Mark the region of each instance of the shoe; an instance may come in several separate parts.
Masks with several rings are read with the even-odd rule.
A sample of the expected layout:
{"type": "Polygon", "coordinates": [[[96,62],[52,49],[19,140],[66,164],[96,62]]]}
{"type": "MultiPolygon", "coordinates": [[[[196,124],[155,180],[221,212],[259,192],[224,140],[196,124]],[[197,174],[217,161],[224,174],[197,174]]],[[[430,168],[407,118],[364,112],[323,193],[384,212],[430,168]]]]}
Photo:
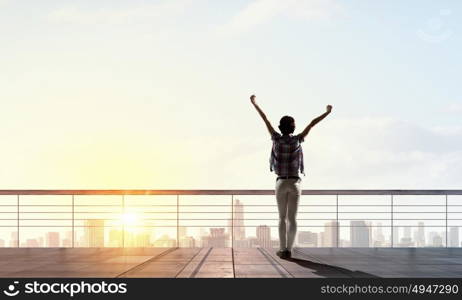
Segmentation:
{"type": "Polygon", "coordinates": [[[280,250],[276,252],[276,255],[282,259],[285,259],[287,254],[287,250],[280,250]]]}
{"type": "Polygon", "coordinates": [[[287,250],[285,250],[285,257],[286,259],[290,259],[291,257],[291,251],[287,250]]]}

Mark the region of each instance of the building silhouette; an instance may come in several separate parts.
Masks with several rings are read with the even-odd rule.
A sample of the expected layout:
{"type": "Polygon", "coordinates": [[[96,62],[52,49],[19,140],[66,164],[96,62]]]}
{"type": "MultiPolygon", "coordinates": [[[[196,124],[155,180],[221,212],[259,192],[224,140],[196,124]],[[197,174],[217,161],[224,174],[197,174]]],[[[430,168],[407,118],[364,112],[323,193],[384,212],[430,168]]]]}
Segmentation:
{"type": "Polygon", "coordinates": [[[426,245],[425,236],[425,231],[424,222],[418,222],[418,227],[416,232],[415,233],[415,243],[417,247],[423,247],[426,245]]]}
{"type": "Polygon", "coordinates": [[[9,246],[12,247],[18,247],[19,244],[17,232],[11,232],[10,237],[10,241],[9,246]]]}
{"type": "Polygon", "coordinates": [[[35,247],[39,247],[39,245],[37,239],[27,239],[26,242],[26,247],[31,247],[31,248],[35,247]]]}
{"type": "Polygon", "coordinates": [[[197,246],[196,244],[196,240],[191,236],[182,236],[184,237],[180,237],[179,243],[179,247],[182,247],[193,248],[197,246]]]}
{"type": "Polygon", "coordinates": [[[176,239],[173,239],[168,236],[169,235],[164,234],[158,239],[154,242],[154,246],[157,247],[175,247],[177,242],[176,239]]]}
{"type": "Polygon", "coordinates": [[[202,237],[202,246],[205,247],[227,247],[227,244],[228,236],[225,232],[225,228],[210,228],[210,235],[202,237]]]}
{"type": "Polygon", "coordinates": [[[392,245],[397,245],[399,241],[399,228],[398,226],[394,226],[392,229],[392,245]]]}
{"type": "Polygon", "coordinates": [[[194,237],[188,235],[187,227],[185,226],[180,226],[178,229],[179,247],[183,247],[192,248],[196,247],[196,241],[194,237]]]}
{"type": "Polygon", "coordinates": [[[72,246],[73,240],[72,231],[67,231],[65,237],[62,241],[62,246],[65,247],[72,247],[73,245],[72,246]]]}
{"type": "Polygon", "coordinates": [[[449,246],[452,247],[459,247],[460,242],[459,241],[459,228],[457,227],[451,227],[449,231],[449,246]]]}
{"type": "Polygon", "coordinates": [[[331,222],[326,222],[324,225],[324,233],[321,235],[322,243],[321,242],[322,247],[334,247],[338,246],[338,233],[339,223],[336,221],[329,221],[331,222]]]}
{"type": "Polygon", "coordinates": [[[407,239],[411,239],[411,227],[404,227],[403,232],[403,237],[407,239]]]}
{"type": "Polygon", "coordinates": [[[439,233],[437,232],[429,232],[428,236],[429,238],[429,245],[427,246],[434,247],[442,247],[443,245],[443,240],[439,233]]]}
{"type": "MultiPolygon", "coordinates": [[[[59,232],[47,232],[45,236],[46,247],[59,247],[60,245],[60,236],[59,232]]],[[[38,243],[37,244],[38,246],[38,243]]]]}
{"type": "Polygon", "coordinates": [[[234,202],[234,218],[233,222],[234,232],[234,240],[245,240],[246,236],[245,237],[244,216],[244,206],[242,202],[240,200],[236,199],[234,202]]]}
{"type": "Polygon", "coordinates": [[[123,245],[123,236],[122,230],[118,229],[111,229],[109,232],[109,247],[122,247],[123,245]]]}
{"type": "Polygon", "coordinates": [[[268,248],[272,247],[271,235],[271,231],[269,226],[265,225],[260,225],[256,227],[256,233],[258,242],[258,246],[268,248]]]}
{"type": "Polygon", "coordinates": [[[89,220],[85,220],[84,224],[85,228],[84,233],[84,237],[85,243],[87,247],[104,247],[105,243],[104,242],[104,220],[98,219],[87,219],[89,220]]]}
{"type": "Polygon", "coordinates": [[[179,226],[178,229],[178,236],[180,240],[184,237],[188,236],[187,235],[187,227],[185,226],[179,226]]]}
{"type": "MultiPolygon", "coordinates": [[[[378,222],[376,227],[375,230],[375,234],[371,240],[373,241],[373,246],[376,247],[383,247],[387,245],[387,244],[384,233],[383,232],[382,223],[380,222],[378,222]]],[[[372,233],[372,230],[371,231],[372,233]]]]}
{"type": "Polygon", "coordinates": [[[302,231],[298,232],[298,244],[305,247],[317,247],[318,245],[318,234],[310,231],[302,231]]]}
{"type": "Polygon", "coordinates": [[[354,247],[369,247],[370,238],[369,229],[365,222],[366,221],[350,221],[350,232],[351,246],[354,247]]]}

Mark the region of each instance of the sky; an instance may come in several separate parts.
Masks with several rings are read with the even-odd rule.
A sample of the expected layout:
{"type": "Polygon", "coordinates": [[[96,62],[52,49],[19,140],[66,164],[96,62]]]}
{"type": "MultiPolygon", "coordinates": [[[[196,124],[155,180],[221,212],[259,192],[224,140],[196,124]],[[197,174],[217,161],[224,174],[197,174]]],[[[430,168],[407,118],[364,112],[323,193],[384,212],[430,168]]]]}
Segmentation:
{"type": "Polygon", "coordinates": [[[293,115],[299,132],[315,117],[323,113],[327,104],[333,105],[333,113],[314,128],[304,143],[306,176],[302,184],[305,189],[460,189],[462,180],[462,102],[460,76],[462,68],[461,1],[432,1],[248,0],[226,1],[192,0],[146,0],[52,1],[0,0],[0,189],[273,189],[276,175],[269,171],[270,137],[248,97],[253,93],[275,128],[283,115],[293,115]]]}

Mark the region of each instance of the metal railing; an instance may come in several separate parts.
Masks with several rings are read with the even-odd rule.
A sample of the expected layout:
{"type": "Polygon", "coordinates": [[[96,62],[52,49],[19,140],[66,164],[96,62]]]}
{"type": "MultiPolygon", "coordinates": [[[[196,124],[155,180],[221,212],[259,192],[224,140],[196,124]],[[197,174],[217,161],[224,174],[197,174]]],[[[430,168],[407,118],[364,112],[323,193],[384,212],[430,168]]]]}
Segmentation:
{"type": "MultiPolygon", "coordinates": [[[[131,209],[138,207],[142,209],[140,214],[144,216],[136,227],[157,228],[176,228],[176,246],[180,243],[180,227],[212,227],[229,228],[231,246],[235,245],[236,227],[254,227],[271,223],[268,227],[277,227],[277,206],[274,200],[274,190],[0,190],[0,231],[4,228],[15,228],[17,236],[17,247],[20,246],[21,231],[26,228],[51,227],[69,228],[72,233],[72,242],[70,246],[74,247],[76,230],[84,228],[99,227],[121,227],[121,246],[125,247],[125,223],[117,224],[104,224],[117,221],[117,215],[124,215],[131,209]],[[236,198],[255,196],[273,196],[268,204],[246,204],[246,208],[271,209],[268,211],[236,211],[236,198]],[[76,203],[76,198],[86,196],[115,196],[119,198],[120,203],[101,204],[90,202],[76,203]],[[127,198],[132,196],[163,196],[170,197],[167,202],[157,202],[157,199],[148,199],[148,204],[131,203],[127,198]],[[30,196],[67,196],[71,198],[64,203],[51,201],[44,204],[39,201],[26,199],[30,196]],[[191,196],[215,196],[221,198],[218,203],[196,204],[195,199],[181,200],[191,196]],[[270,214],[272,218],[242,217],[246,215],[263,214],[270,214]],[[92,225],[90,220],[101,220],[104,225],[92,225]],[[15,197],[15,204],[11,199],[3,201],[2,196],[15,197]],[[111,218],[86,216],[110,214],[111,218]],[[202,213],[214,217],[199,217],[202,213]],[[223,222],[218,225],[212,225],[213,221],[223,222]],[[248,223],[253,221],[260,221],[258,225],[248,223]],[[219,209],[217,211],[209,210],[211,208],[219,209]],[[201,221],[211,222],[206,225],[201,221]],[[119,209],[112,212],[112,208],[119,209]],[[51,223],[45,225],[43,221],[51,223]]],[[[415,227],[420,228],[444,228],[444,245],[448,247],[448,228],[456,228],[458,244],[458,228],[462,226],[458,221],[462,221],[462,198],[456,197],[462,195],[462,190],[303,190],[298,216],[299,227],[313,228],[318,227],[331,228],[330,234],[335,236],[333,247],[340,246],[342,228],[350,228],[350,237],[355,234],[354,227],[381,228],[389,228],[390,247],[396,246],[395,228],[415,227]],[[352,196],[380,196],[379,201],[362,203],[368,199],[351,199],[352,196]],[[304,197],[329,196],[329,201],[312,204],[311,200],[304,197]],[[420,196],[430,196],[437,198],[423,201],[420,196]],[[422,217],[428,215],[435,215],[436,218],[422,217]],[[307,214],[321,217],[303,217],[307,214]],[[411,222],[420,221],[417,225],[411,222]]],[[[364,231],[357,233],[364,235],[364,231]]]]}

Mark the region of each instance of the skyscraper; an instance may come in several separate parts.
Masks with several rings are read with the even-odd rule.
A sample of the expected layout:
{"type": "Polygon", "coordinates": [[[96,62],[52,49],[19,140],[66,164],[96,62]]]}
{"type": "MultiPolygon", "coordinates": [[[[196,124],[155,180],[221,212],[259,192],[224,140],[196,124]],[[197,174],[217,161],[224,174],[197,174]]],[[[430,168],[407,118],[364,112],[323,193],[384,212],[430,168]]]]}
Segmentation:
{"type": "Polygon", "coordinates": [[[317,233],[312,232],[308,231],[299,231],[298,234],[298,244],[302,245],[300,246],[311,247],[317,247],[318,245],[318,237],[317,233]]]}
{"type": "Polygon", "coordinates": [[[157,247],[175,247],[175,246],[177,243],[176,239],[171,238],[166,234],[164,234],[158,239],[154,242],[154,246],[157,247]]]}
{"type": "Polygon", "coordinates": [[[184,237],[180,237],[180,239],[179,246],[182,247],[192,248],[196,247],[196,243],[194,237],[190,236],[182,236],[184,237]]]}
{"type": "Polygon", "coordinates": [[[400,238],[398,246],[401,247],[414,247],[415,245],[412,239],[411,234],[411,230],[412,228],[408,226],[405,226],[403,230],[403,237],[400,238]]]}
{"type": "Polygon", "coordinates": [[[433,247],[442,247],[443,245],[442,241],[443,241],[442,237],[440,236],[438,232],[429,232],[428,236],[429,244],[428,246],[433,247]]]}
{"type": "Polygon", "coordinates": [[[452,247],[459,247],[459,228],[457,227],[451,227],[449,233],[449,246],[452,247]]]}
{"type": "Polygon", "coordinates": [[[256,232],[258,243],[260,246],[261,247],[269,248],[272,247],[270,226],[265,225],[264,225],[257,226],[256,231],[256,232]]]}
{"type": "Polygon", "coordinates": [[[350,230],[351,246],[354,247],[369,247],[370,240],[369,239],[369,229],[366,224],[365,221],[350,221],[350,230]]]}
{"type": "Polygon", "coordinates": [[[187,227],[185,226],[179,226],[178,229],[178,235],[179,239],[180,239],[187,236],[187,227]]]}
{"type": "Polygon", "coordinates": [[[399,232],[399,227],[395,225],[395,226],[392,227],[392,246],[397,246],[399,243],[399,237],[400,239],[399,232]]]}
{"type": "Polygon", "coordinates": [[[324,226],[324,233],[322,236],[322,246],[325,247],[334,247],[338,246],[338,227],[339,223],[336,221],[329,221],[331,222],[326,222],[324,226]]]}
{"type": "Polygon", "coordinates": [[[245,238],[244,216],[244,206],[240,200],[236,199],[234,202],[234,219],[233,223],[234,229],[234,240],[244,240],[245,238]]]}
{"type": "Polygon", "coordinates": [[[149,247],[151,242],[151,235],[149,231],[147,230],[143,230],[143,231],[138,233],[134,233],[135,236],[134,241],[134,247],[149,247]]]}
{"type": "Polygon", "coordinates": [[[109,232],[109,247],[121,247],[123,246],[122,235],[122,230],[118,229],[111,229],[109,232]]]}
{"type": "Polygon", "coordinates": [[[225,228],[210,228],[210,234],[211,235],[202,237],[202,246],[205,247],[220,247],[222,248],[227,246],[227,236],[225,232],[225,228]]]}
{"type": "Polygon", "coordinates": [[[89,219],[84,221],[85,231],[84,235],[85,237],[85,242],[88,248],[89,247],[104,247],[104,220],[96,219],[89,219]]]}
{"type": "Polygon", "coordinates": [[[415,242],[417,247],[424,247],[425,245],[425,233],[424,222],[418,222],[418,228],[415,235],[415,242]]]}
{"type": "MultiPolygon", "coordinates": [[[[60,237],[59,232],[47,232],[45,236],[46,247],[59,247],[60,245],[60,237]]],[[[37,244],[38,246],[38,243],[37,244]]]]}
{"type": "Polygon", "coordinates": [[[403,233],[403,237],[407,239],[407,238],[411,238],[411,227],[407,227],[409,226],[405,227],[404,228],[403,233]]]}
{"type": "Polygon", "coordinates": [[[325,247],[324,244],[324,240],[325,232],[320,232],[318,235],[318,245],[320,245],[320,247],[325,247]]]}
{"type": "Polygon", "coordinates": [[[381,247],[386,246],[385,236],[384,236],[383,232],[382,223],[380,222],[378,222],[375,229],[375,234],[373,238],[372,239],[374,248],[375,247],[381,247]]]}
{"type": "Polygon", "coordinates": [[[16,232],[11,232],[10,239],[10,247],[18,247],[19,243],[18,238],[18,233],[16,232]]]}
{"type": "Polygon", "coordinates": [[[37,239],[27,239],[26,242],[26,247],[32,248],[36,247],[40,247],[39,246],[37,239]]]}
{"type": "Polygon", "coordinates": [[[65,247],[72,247],[73,245],[73,232],[71,231],[67,231],[65,237],[62,241],[62,246],[65,247]]]}

